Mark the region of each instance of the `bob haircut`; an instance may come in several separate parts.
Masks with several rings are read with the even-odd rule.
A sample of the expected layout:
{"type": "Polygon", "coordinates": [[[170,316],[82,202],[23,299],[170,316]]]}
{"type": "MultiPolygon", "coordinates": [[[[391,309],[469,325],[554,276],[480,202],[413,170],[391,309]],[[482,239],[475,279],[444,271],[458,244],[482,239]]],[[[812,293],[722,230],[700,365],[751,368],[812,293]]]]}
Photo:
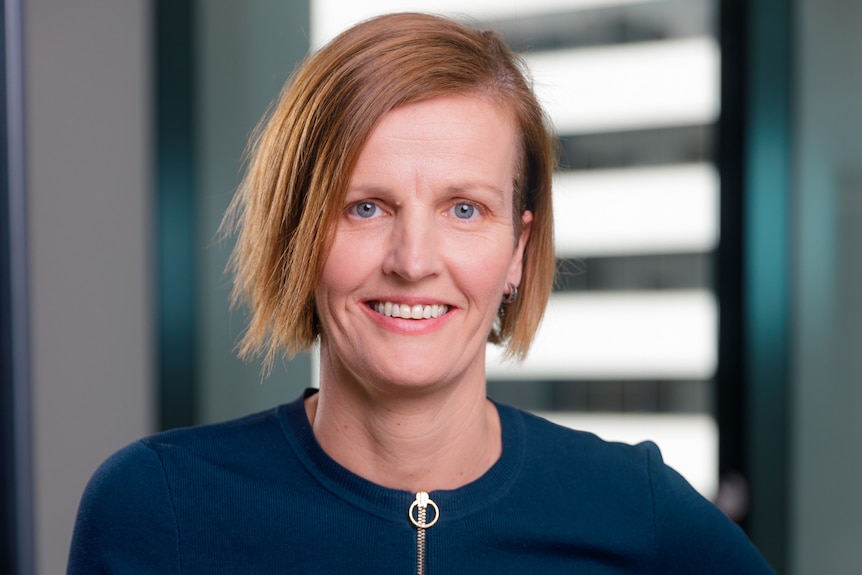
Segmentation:
{"type": "Polygon", "coordinates": [[[446,95],[473,95],[487,99],[510,113],[520,131],[521,149],[515,177],[513,214],[516,242],[520,232],[522,212],[530,209],[534,217],[524,256],[524,271],[517,300],[504,306],[488,340],[506,346],[506,355],[522,359],[526,354],[543,315],[553,281],[555,265],[551,184],[556,155],[546,121],[517,56],[494,33],[477,31],[449,19],[423,14],[403,13],[376,17],[348,29],[306,60],[286,84],[281,95],[252,137],[246,173],[225,217],[224,228],[238,236],[228,267],[233,274],[233,303],[249,306],[249,326],[239,344],[239,354],[246,359],[263,353],[267,369],[279,353],[289,356],[308,349],[320,334],[314,294],[351,175],[365,142],[386,113],[400,106],[446,95]]]}

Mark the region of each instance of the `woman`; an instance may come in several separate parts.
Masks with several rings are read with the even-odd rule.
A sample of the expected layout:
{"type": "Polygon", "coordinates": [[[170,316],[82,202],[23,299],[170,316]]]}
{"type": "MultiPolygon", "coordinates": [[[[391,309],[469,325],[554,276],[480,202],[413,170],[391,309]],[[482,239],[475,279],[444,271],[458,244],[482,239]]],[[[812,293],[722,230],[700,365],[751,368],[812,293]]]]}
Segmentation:
{"type": "Polygon", "coordinates": [[[250,327],[242,343],[243,355],[264,354],[268,362],[320,342],[320,389],[274,410],[227,423],[160,434],[133,444],[109,459],[96,473],[83,497],[68,572],[165,573],[408,573],[770,573],[769,569],[742,533],[662,462],[656,446],[609,444],[485,399],[484,353],[487,341],[503,344],[516,359],[526,353],[547,301],[554,270],[551,199],[552,148],[542,113],[512,53],[495,37],[434,16],[404,14],[379,17],[348,30],[311,58],[294,77],[256,137],[248,173],[228,216],[239,237],[232,261],[236,297],[251,309],[250,327]]]}

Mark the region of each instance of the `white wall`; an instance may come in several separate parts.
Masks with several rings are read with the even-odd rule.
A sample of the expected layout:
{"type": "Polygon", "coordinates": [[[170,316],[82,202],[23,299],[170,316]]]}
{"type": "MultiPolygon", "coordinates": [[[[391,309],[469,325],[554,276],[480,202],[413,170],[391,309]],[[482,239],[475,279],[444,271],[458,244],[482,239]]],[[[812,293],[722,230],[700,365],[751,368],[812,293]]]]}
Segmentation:
{"type": "Polygon", "coordinates": [[[76,509],[84,485],[95,468],[110,453],[152,429],[151,303],[150,236],[150,3],[144,0],[28,0],[24,1],[26,101],[32,339],[36,532],[36,556],[38,573],[53,574],[64,572],[76,509]]]}
{"type": "Polygon", "coordinates": [[[791,564],[795,575],[858,572],[862,561],[862,352],[862,191],[862,2],[856,0],[799,0],[796,18],[796,181],[795,310],[795,410],[793,414],[793,467],[791,564]]]}

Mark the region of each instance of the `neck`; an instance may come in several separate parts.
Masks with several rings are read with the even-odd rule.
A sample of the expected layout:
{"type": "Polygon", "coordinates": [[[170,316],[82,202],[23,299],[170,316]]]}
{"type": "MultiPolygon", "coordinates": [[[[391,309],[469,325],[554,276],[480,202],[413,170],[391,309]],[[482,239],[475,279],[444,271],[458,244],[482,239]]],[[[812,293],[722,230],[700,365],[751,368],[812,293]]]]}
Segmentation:
{"type": "Polygon", "coordinates": [[[496,462],[502,452],[500,422],[496,409],[486,398],[484,380],[474,385],[459,384],[437,392],[385,394],[336,380],[324,369],[321,373],[321,388],[319,393],[306,400],[306,411],[316,438],[326,453],[340,464],[360,476],[385,487],[415,492],[458,488],[476,480],[496,462]]]}

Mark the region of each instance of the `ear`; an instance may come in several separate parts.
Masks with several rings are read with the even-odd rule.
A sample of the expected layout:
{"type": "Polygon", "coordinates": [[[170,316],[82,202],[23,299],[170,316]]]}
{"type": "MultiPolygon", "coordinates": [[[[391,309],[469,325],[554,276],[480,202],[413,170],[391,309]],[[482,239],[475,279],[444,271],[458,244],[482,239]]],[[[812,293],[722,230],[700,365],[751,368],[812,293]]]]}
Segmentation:
{"type": "Polygon", "coordinates": [[[523,257],[530,234],[533,215],[531,211],[528,210],[523,212],[521,219],[521,231],[511,260],[507,277],[507,283],[516,286],[520,286],[523,270],[523,257]]]}

